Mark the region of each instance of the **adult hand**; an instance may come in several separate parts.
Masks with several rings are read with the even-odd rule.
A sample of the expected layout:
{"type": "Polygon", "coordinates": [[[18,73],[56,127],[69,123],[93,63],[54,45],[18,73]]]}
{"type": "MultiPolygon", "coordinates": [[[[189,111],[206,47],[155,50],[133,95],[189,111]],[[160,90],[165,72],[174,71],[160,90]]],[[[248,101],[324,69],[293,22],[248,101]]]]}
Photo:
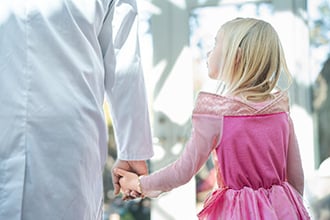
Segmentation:
{"type": "MultiPolygon", "coordinates": [[[[114,188],[114,194],[117,195],[119,194],[121,187],[119,182],[120,176],[115,173],[114,170],[115,168],[119,168],[124,170],[136,173],[138,176],[143,175],[147,175],[148,173],[148,169],[146,161],[141,161],[143,160],[135,161],[117,160],[113,166],[112,171],[112,180],[114,188]]],[[[125,192],[125,195],[132,194],[133,196],[132,195],[133,198],[138,196],[138,194],[137,192],[133,192],[131,193],[125,192]]],[[[128,198],[124,198],[122,199],[126,199],[128,198]]]]}
{"type": "Polygon", "coordinates": [[[124,194],[123,196],[123,200],[125,200],[139,197],[143,197],[141,189],[142,188],[138,185],[140,184],[139,180],[139,176],[135,173],[124,170],[119,168],[115,168],[114,171],[117,175],[121,176],[121,178],[119,180],[121,188],[124,194]]]}

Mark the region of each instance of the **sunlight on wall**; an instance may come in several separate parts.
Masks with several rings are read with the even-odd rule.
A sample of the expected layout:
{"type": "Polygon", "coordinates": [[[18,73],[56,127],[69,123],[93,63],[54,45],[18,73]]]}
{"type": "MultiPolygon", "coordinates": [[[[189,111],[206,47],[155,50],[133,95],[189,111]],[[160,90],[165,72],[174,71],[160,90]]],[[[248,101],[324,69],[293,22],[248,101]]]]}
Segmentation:
{"type": "Polygon", "coordinates": [[[157,111],[161,111],[167,115],[171,121],[176,123],[182,126],[190,117],[192,109],[192,101],[193,99],[192,94],[193,88],[191,72],[192,64],[191,65],[192,60],[191,58],[189,49],[185,47],[181,52],[173,67],[171,72],[165,82],[163,88],[157,98],[154,102],[154,109],[157,111]]]}
{"type": "Polygon", "coordinates": [[[7,1],[5,2],[4,2],[2,6],[0,8],[0,24],[4,22],[6,20],[7,20],[10,14],[10,10],[11,11],[9,8],[11,7],[9,2],[7,1]]]}

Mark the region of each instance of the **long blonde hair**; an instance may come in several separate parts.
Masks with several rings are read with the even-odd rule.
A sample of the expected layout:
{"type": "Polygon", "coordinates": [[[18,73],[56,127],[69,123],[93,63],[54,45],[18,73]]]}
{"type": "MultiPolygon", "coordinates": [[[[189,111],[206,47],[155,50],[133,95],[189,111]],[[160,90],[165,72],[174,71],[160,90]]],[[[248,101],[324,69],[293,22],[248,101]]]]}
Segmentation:
{"type": "Polygon", "coordinates": [[[249,100],[261,100],[268,97],[276,86],[281,73],[284,72],[287,76],[289,82],[291,82],[291,76],[287,66],[282,46],[277,33],[271,25],[264,21],[252,18],[237,18],[224,24],[219,30],[222,35],[222,53],[220,71],[219,77],[225,82],[226,91],[233,95],[240,95],[249,100]]]}

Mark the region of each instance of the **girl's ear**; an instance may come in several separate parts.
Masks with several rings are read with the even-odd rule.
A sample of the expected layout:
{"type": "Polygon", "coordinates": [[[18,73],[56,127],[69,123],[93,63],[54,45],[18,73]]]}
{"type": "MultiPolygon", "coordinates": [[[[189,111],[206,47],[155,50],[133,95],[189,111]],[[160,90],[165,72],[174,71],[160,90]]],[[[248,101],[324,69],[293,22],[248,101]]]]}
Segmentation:
{"type": "Polygon", "coordinates": [[[239,47],[236,54],[235,60],[235,64],[238,64],[240,62],[242,54],[242,49],[239,47]]]}

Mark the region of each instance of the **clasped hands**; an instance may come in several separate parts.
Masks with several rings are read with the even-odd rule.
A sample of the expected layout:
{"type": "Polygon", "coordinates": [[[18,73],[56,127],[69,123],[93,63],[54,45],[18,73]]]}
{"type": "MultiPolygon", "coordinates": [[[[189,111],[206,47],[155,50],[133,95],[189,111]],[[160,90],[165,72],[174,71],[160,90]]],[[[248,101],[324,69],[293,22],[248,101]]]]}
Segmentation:
{"type": "Polygon", "coordinates": [[[114,194],[117,195],[122,191],[122,200],[129,200],[144,197],[141,193],[141,189],[139,185],[139,176],[148,174],[148,170],[146,161],[133,161],[117,160],[114,165],[112,169],[112,180],[114,188],[114,194]]]}

